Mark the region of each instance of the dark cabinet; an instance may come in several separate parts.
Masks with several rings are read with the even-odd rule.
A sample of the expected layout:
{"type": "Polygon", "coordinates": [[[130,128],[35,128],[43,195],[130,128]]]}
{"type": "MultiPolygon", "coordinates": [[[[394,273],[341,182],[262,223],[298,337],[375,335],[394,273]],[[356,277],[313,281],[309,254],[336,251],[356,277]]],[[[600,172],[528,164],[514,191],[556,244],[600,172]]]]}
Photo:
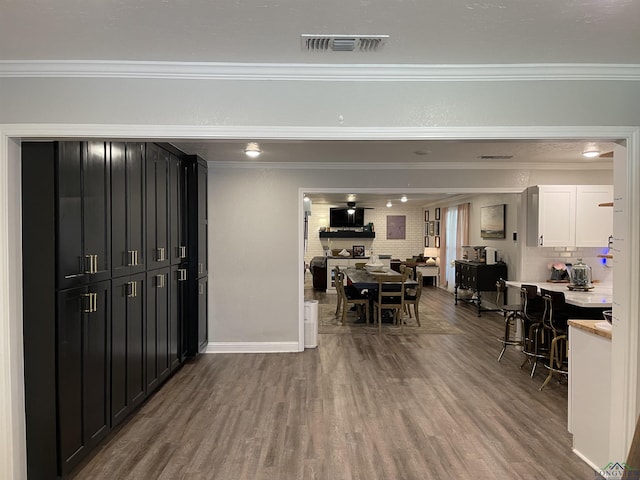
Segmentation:
{"type": "Polygon", "coordinates": [[[170,268],[165,268],[147,272],[147,289],[146,340],[146,380],[147,394],[155,390],[168,375],[170,371],[170,356],[169,352],[170,332],[169,318],[170,314],[170,268]]]}
{"type": "Polygon", "coordinates": [[[58,411],[60,466],[62,474],[69,472],[110,430],[110,397],[109,393],[110,379],[109,349],[110,345],[110,281],[107,281],[58,292],[57,317],[57,345],[58,411]]]}
{"type": "MultiPolygon", "coordinates": [[[[58,240],[56,244],[58,248],[58,288],[66,288],[85,283],[100,281],[110,278],[111,259],[110,244],[111,237],[110,226],[110,184],[109,159],[107,155],[105,142],[56,142],[54,146],[57,171],[57,202],[58,240]]],[[[36,154],[37,148],[33,150],[27,147],[27,155],[36,154]]]]}
{"type": "Polygon", "coordinates": [[[54,478],[67,475],[112,428],[119,424],[181,365],[186,355],[196,355],[207,346],[207,266],[206,161],[185,161],[183,155],[172,147],[148,143],[90,141],[86,142],[22,142],[23,311],[27,469],[29,478],[54,478]]]}
{"type": "Polygon", "coordinates": [[[187,206],[188,216],[187,220],[189,241],[188,256],[188,285],[189,297],[187,310],[189,322],[185,322],[184,330],[186,355],[193,356],[205,351],[208,342],[207,331],[207,286],[208,264],[207,252],[208,236],[207,188],[208,174],[206,161],[196,156],[189,156],[185,159],[187,175],[187,206]]]}
{"type": "Polygon", "coordinates": [[[170,208],[169,199],[169,162],[170,156],[168,152],[156,144],[147,144],[146,167],[146,207],[147,269],[163,268],[169,265],[170,252],[169,213],[170,208]]]}
{"type": "Polygon", "coordinates": [[[464,260],[455,260],[455,274],[454,297],[456,306],[459,299],[458,290],[468,290],[472,292],[472,297],[463,299],[477,306],[478,317],[482,312],[491,310],[482,307],[482,292],[492,291],[496,291],[496,283],[500,278],[507,279],[507,267],[505,263],[488,264],[464,260]]]}
{"type": "Polygon", "coordinates": [[[111,417],[112,427],[121,422],[145,397],[144,367],[145,363],[144,351],[145,343],[145,315],[146,275],[142,273],[129,277],[122,277],[112,280],[111,364],[111,417]]]}
{"type": "Polygon", "coordinates": [[[112,277],[135,274],[145,270],[146,263],[144,231],[145,215],[145,143],[133,143],[113,142],[108,145],[110,155],[111,171],[112,255],[112,277]]]}

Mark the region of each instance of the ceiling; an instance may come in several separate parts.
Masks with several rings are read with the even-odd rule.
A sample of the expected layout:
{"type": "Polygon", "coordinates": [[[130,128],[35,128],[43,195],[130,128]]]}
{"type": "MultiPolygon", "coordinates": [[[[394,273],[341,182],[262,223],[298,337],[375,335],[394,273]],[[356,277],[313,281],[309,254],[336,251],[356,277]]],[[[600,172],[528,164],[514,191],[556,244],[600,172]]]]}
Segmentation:
{"type": "MultiPolygon", "coordinates": [[[[22,62],[36,65],[41,62],[130,62],[137,64],[152,62],[178,62],[212,66],[231,63],[259,69],[267,65],[365,65],[372,67],[411,65],[535,65],[592,64],[640,65],[640,0],[493,0],[480,2],[469,0],[424,1],[394,0],[320,0],[165,1],[147,0],[10,0],[0,3],[0,63],[22,62]],[[383,48],[373,51],[338,52],[334,51],[309,52],[302,49],[301,34],[389,35],[383,48]]],[[[260,142],[264,154],[256,162],[279,162],[431,164],[464,165],[491,162],[495,165],[583,163],[584,141],[575,142],[343,141],[265,141],[246,139],[260,142]],[[481,155],[514,157],[485,160],[481,155]]],[[[174,141],[179,148],[214,162],[248,162],[242,152],[245,141],[174,141]]],[[[612,143],[601,144],[601,151],[611,150],[612,143]]],[[[599,162],[610,165],[610,159],[594,159],[599,162]]]]}

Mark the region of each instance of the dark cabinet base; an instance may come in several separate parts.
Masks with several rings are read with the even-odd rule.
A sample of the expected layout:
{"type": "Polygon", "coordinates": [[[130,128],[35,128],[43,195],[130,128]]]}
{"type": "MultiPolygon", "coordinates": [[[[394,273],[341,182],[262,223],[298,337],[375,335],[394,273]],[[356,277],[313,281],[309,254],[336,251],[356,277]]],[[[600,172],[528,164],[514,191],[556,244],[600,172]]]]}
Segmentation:
{"type": "Polygon", "coordinates": [[[459,300],[464,301],[473,305],[477,308],[477,315],[481,317],[481,312],[486,311],[495,311],[498,309],[486,308],[482,307],[482,292],[496,292],[496,283],[500,278],[507,279],[507,266],[503,263],[498,263],[491,265],[463,260],[455,260],[455,267],[454,301],[456,306],[459,300]],[[471,297],[460,298],[458,294],[458,290],[465,290],[471,292],[471,297]]]}

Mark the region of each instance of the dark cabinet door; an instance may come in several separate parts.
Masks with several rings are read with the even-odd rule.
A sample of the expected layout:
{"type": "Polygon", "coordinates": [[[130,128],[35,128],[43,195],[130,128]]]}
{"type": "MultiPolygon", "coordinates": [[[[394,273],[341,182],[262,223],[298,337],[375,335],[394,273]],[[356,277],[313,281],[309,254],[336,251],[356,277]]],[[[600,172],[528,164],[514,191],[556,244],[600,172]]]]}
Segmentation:
{"type": "Polygon", "coordinates": [[[185,261],[187,257],[186,234],[186,230],[184,218],[185,214],[185,206],[184,197],[185,187],[184,183],[186,179],[182,160],[171,153],[169,161],[170,167],[169,175],[170,196],[169,226],[170,234],[170,261],[173,266],[185,261]]]}
{"type": "Polygon", "coordinates": [[[121,422],[145,397],[144,366],[144,338],[145,288],[146,277],[143,273],[134,276],[117,278],[112,281],[112,297],[111,388],[111,421],[112,427],[121,422]]]}
{"type": "Polygon", "coordinates": [[[208,275],[207,256],[208,228],[207,215],[207,164],[200,159],[197,164],[198,206],[198,212],[197,219],[198,225],[197,248],[197,254],[198,262],[197,266],[198,276],[204,276],[208,275]]]}
{"type": "Polygon", "coordinates": [[[109,158],[105,155],[105,142],[58,142],[57,147],[58,237],[57,245],[58,261],[57,275],[59,288],[66,288],[85,283],[101,281],[109,278],[111,274],[110,244],[111,238],[110,224],[111,220],[110,205],[110,177],[109,158]]]}
{"type": "Polygon", "coordinates": [[[154,269],[169,265],[170,254],[169,249],[170,242],[168,217],[169,213],[169,153],[155,144],[147,144],[146,171],[146,185],[147,249],[147,269],[154,269]]]}
{"type": "Polygon", "coordinates": [[[57,331],[58,421],[60,468],[62,474],[69,472],[110,430],[109,414],[110,404],[109,386],[110,374],[109,349],[110,341],[110,282],[106,281],[72,289],[60,291],[58,295],[57,318],[57,331]]]}
{"type": "Polygon", "coordinates": [[[113,142],[107,145],[110,151],[111,171],[111,180],[112,238],[112,276],[116,277],[138,273],[145,270],[144,227],[144,196],[146,179],[144,175],[145,153],[144,143],[133,143],[113,142]]]}
{"type": "Polygon", "coordinates": [[[198,352],[201,353],[205,351],[207,347],[208,341],[207,307],[208,303],[207,299],[208,299],[207,289],[208,283],[207,277],[198,278],[198,297],[197,302],[198,310],[197,314],[198,324],[197,326],[198,330],[198,352]]]}
{"type": "Polygon", "coordinates": [[[168,375],[170,371],[169,344],[170,285],[170,268],[165,268],[147,272],[147,303],[146,326],[146,377],[147,395],[156,389],[168,375]]]}
{"type": "Polygon", "coordinates": [[[170,283],[170,297],[169,332],[169,359],[171,372],[173,371],[182,363],[184,350],[182,346],[183,344],[182,325],[186,303],[185,291],[186,281],[182,280],[181,271],[177,265],[171,266],[170,283]]]}

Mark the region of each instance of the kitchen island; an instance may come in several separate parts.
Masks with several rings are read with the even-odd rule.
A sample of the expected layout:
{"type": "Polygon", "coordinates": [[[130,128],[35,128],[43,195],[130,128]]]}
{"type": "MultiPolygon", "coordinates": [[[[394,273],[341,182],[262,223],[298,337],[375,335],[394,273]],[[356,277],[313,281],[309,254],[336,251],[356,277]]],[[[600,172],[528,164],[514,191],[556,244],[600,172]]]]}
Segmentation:
{"type": "Polygon", "coordinates": [[[554,291],[563,292],[565,297],[565,302],[570,305],[585,308],[611,308],[613,299],[612,284],[594,284],[594,289],[587,291],[572,291],[568,289],[568,283],[543,282],[529,281],[506,281],[507,287],[515,287],[519,290],[522,284],[534,285],[538,287],[538,290],[543,289],[554,291]]]}

